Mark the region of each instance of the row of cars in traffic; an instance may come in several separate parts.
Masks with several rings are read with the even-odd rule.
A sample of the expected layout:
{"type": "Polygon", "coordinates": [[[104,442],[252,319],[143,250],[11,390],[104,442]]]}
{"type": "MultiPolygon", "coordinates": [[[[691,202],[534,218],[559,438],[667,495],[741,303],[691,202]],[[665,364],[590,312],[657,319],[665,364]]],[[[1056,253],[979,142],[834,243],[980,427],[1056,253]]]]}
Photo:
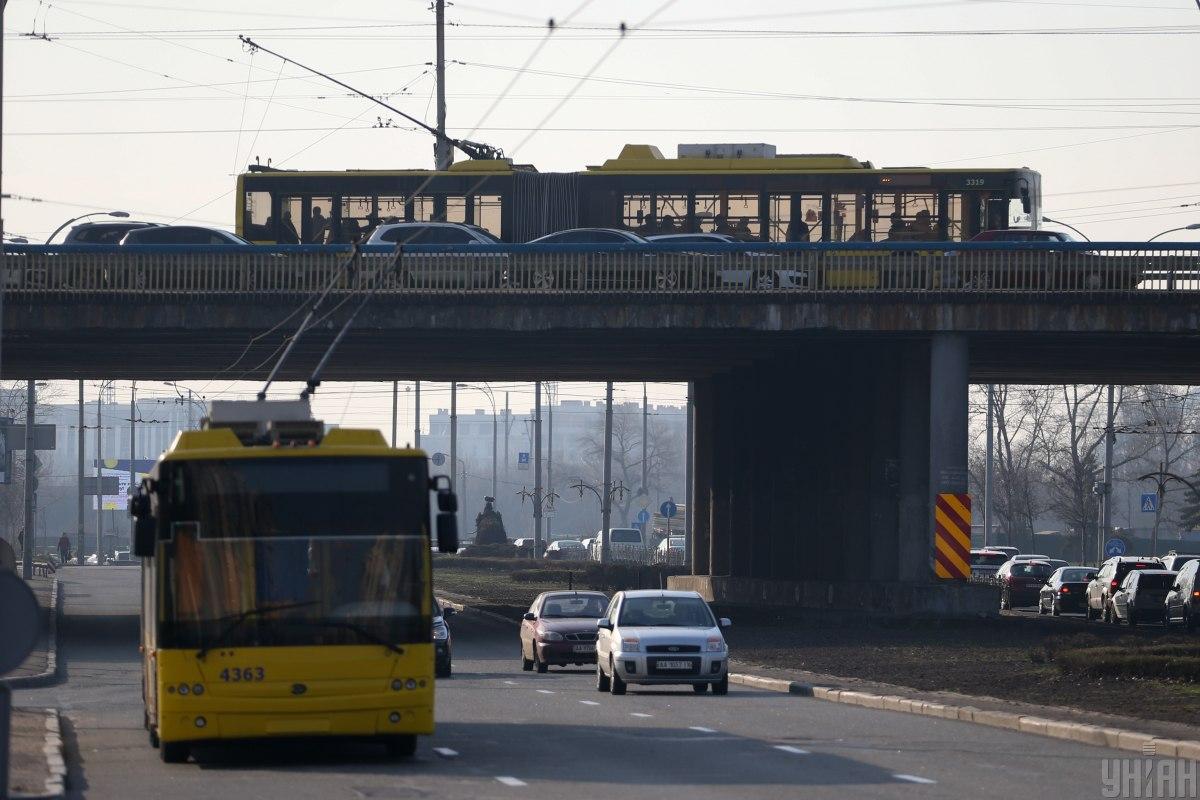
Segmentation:
{"type": "MultiPolygon", "coordinates": [[[[656,544],[652,544],[653,536],[645,534],[638,527],[610,528],[607,538],[609,547],[608,559],[612,562],[669,565],[679,566],[686,563],[686,538],[681,535],[665,535],[656,544]]],[[[606,537],[601,530],[592,536],[584,538],[559,538],[544,545],[539,555],[534,537],[522,537],[511,541],[519,556],[540,557],[546,560],[573,561],[601,561],[603,557],[602,551],[606,537]]]]}
{"type": "MultiPolygon", "coordinates": [[[[722,630],[732,624],[728,618],[717,618],[698,592],[643,590],[618,592],[611,598],[603,592],[561,590],[539,593],[523,616],[519,630],[521,667],[525,671],[546,674],[550,668],[595,665],[597,690],[621,696],[629,685],[688,685],[696,693],[728,694],[728,651],[722,630]]],[[[437,677],[451,676],[451,636],[445,620],[455,609],[435,601],[434,635],[437,677]]]]}
{"type": "Polygon", "coordinates": [[[1041,614],[1075,613],[1084,615],[1086,619],[1133,626],[1143,623],[1157,623],[1165,627],[1181,623],[1188,631],[1200,628],[1200,555],[1171,553],[1163,557],[1114,556],[1103,562],[1099,568],[1075,565],[1039,554],[1022,554],[1011,546],[971,550],[972,579],[993,583],[999,588],[1001,610],[1035,606],[1041,614]]]}

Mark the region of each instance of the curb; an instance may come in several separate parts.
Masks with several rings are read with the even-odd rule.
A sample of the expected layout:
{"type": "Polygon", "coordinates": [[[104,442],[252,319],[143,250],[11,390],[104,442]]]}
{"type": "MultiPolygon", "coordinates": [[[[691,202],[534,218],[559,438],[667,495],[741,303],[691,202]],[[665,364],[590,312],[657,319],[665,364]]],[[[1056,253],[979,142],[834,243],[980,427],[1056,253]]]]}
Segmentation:
{"type": "Polygon", "coordinates": [[[64,757],[60,715],[58,709],[46,709],[46,731],[43,749],[48,773],[44,786],[44,792],[40,794],[12,794],[13,800],[61,800],[65,795],[65,786],[67,769],[64,757]]]}
{"type": "Polygon", "coordinates": [[[55,576],[53,580],[50,597],[48,632],[47,665],[46,670],[35,675],[0,678],[0,684],[13,688],[31,688],[49,686],[58,682],[58,660],[57,656],[58,644],[58,624],[61,611],[59,578],[55,576]]]}
{"type": "Polygon", "coordinates": [[[1008,729],[1031,734],[1074,741],[1086,744],[1136,752],[1143,756],[1186,759],[1200,761],[1200,741],[1167,739],[1132,730],[1056,720],[1007,712],[923,701],[905,697],[836,689],[742,673],[730,673],[730,682],[767,690],[781,692],[862,707],[922,715],[1008,729]]]}

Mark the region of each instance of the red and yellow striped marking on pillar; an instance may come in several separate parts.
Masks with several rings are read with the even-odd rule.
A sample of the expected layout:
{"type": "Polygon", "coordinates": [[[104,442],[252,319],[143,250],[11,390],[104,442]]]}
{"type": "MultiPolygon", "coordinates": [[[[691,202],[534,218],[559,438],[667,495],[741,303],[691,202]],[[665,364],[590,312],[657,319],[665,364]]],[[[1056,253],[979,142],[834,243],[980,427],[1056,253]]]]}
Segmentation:
{"type": "Polygon", "coordinates": [[[971,521],[972,517],[970,496],[965,493],[939,493],[935,505],[935,572],[938,578],[948,579],[967,580],[970,576],[971,521]]]}

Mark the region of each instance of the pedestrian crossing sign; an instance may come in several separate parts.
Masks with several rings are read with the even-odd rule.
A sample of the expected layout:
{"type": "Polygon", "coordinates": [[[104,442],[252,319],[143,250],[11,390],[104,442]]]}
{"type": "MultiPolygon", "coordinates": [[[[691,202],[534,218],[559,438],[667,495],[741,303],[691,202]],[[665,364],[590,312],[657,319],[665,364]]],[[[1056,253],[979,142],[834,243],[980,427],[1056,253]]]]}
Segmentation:
{"type": "Polygon", "coordinates": [[[1156,513],[1158,509],[1158,497],[1156,493],[1143,493],[1141,496],[1141,511],[1144,513],[1156,513]]]}

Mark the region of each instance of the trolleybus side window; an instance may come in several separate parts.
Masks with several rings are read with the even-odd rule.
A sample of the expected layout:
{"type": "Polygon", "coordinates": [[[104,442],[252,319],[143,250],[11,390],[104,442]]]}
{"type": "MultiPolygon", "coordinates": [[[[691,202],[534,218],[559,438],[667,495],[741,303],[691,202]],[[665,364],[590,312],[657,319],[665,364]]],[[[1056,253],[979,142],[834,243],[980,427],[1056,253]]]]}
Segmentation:
{"type": "Polygon", "coordinates": [[[275,236],[271,206],[271,194],[265,191],[247,191],[244,198],[243,221],[244,238],[254,241],[275,241],[275,236]]]}
{"type": "Polygon", "coordinates": [[[684,194],[633,194],[624,196],[622,225],[628,229],[644,236],[659,234],[668,234],[686,232],[689,215],[689,197],[684,194]]]}
{"type": "Polygon", "coordinates": [[[754,194],[721,193],[717,194],[697,194],[695,201],[695,214],[700,230],[704,232],[727,234],[744,241],[761,240],[761,229],[759,213],[759,196],[754,194]]]}
{"type": "Polygon", "coordinates": [[[501,197],[497,195],[475,195],[471,197],[473,209],[472,222],[497,237],[502,236],[502,210],[501,197]]]}
{"type": "Polygon", "coordinates": [[[830,220],[830,240],[834,242],[859,241],[863,239],[864,223],[866,199],[865,195],[849,193],[834,194],[831,198],[832,216],[830,220]]]}
{"type": "Polygon", "coordinates": [[[888,192],[873,194],[872,231],[874,241],[924,241],[938,238],[937,213],[937,195],[929,192],[912,193],[900,192],[888,192]]]}
{"type": "Polygon", "coordinates": [[[807,195],[799,193],[773,194],[769,197],[769,240],[777,242],[801,242],[818,241],[821,236],[820,222],[823,199],[821,195],[807,195]]]}

